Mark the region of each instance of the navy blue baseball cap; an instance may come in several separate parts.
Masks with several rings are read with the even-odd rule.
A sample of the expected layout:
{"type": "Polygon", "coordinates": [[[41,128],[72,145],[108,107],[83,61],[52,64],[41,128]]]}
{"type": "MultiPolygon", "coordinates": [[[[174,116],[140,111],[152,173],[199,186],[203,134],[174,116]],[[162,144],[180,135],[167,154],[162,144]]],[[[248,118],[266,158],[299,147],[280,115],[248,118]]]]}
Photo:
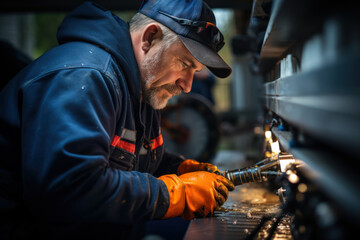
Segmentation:
{"type": "Polygon", "coordinates": [[[210,71],[220,78],[224,78],[230,75],[232,71],[230,66],[218,55],[219,50],[224,46],[224,37],[216,25],[216,20],[213,12],[207,4],[201,0],[144,0],[139,10],[139,12],[151,18],[167,27],[177,34],[185,46],[196,60],[208,67],[210,71]]]}

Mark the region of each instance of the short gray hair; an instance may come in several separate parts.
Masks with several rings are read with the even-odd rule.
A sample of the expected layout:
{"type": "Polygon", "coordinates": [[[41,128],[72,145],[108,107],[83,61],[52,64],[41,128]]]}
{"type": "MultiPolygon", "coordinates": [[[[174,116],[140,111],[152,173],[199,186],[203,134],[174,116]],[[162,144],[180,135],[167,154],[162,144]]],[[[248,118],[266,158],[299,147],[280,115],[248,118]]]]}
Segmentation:
{"type": "Polygon", "coordinates": [[[130,24],[130,32],[134,32],[140,30],[141,30],[151,23],[157,23],[160,27],[162,31],[163,35],[162,36],[162,42],[164,49],[166,49],[171,45],[176,42],[180,40],[177,34],[175,33],[167,27],[160,23],[154,20],[139,12],[134,15],[130,21],[129,26],[130,24]]]}

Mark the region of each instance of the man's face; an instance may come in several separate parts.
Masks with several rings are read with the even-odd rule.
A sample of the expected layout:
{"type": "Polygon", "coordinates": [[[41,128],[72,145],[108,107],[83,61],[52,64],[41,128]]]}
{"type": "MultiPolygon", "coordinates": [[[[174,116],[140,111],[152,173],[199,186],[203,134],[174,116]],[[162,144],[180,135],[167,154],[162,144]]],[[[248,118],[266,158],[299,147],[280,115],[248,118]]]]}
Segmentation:
{"type": "Polygon", "coordinates": [[[165,107],[169,99],[173,96],[179,95],[181,91],[186,92],[190,92],[195,71],[200,71],[203,65],[196,60],[185,47],[181,42],[176,42],[165,50],[161,49],[161,47],[153,47],[146,56],[144,60],[140,64],[142,91],[142,98],[155,109],[161,109],[165,107]]]}

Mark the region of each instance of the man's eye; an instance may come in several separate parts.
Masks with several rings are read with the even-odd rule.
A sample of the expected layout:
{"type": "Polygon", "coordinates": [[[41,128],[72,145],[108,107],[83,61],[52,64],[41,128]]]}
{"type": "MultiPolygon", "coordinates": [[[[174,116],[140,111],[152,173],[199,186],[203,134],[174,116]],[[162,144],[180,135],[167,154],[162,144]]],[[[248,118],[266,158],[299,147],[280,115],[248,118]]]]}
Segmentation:
{"type": "Polygon", "coordinates": [[[189,67],[184,61],[181,61],[183,68],[185,69],[189,67]]]}

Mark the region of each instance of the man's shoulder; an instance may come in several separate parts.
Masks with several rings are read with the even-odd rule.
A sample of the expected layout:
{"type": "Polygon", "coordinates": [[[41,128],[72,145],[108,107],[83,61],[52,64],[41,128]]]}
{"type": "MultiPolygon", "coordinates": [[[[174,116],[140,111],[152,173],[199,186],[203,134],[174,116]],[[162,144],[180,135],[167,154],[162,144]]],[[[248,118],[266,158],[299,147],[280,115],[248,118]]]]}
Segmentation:
{"type": "Polygon", "coordinates": [[[38,59],[47,67],[48,70],[53,69],[67,69],[80,67],[84,67],[96,69],[102,72],[106,71],[106,70],[111,59],[111,55],[105,50],[95,45],[89,43],[83,42],[71,42],[64,44],[60,45],[50,50],[38,59]]]}
{"type": "Polygon", "coordinates": [[[82,77],[87,78],[88,74],[99,74],[107,83],[111,83],[116,89],[119,89],[121,84],[125,82],[121,70],[117,65],[112,55],[105,50],[95,45],[84,42],[72,42],[70,43],[62,44],[48,51],[29,65],[18,77],[22,83],[21,86],[28,86],[36,82],[47,80],[53,76],[62,76],[59,80],[61,79],[62,84],[70,84],[74,81],[70,75],[75,76],[75,72],[79,73],[82,77]]]}

